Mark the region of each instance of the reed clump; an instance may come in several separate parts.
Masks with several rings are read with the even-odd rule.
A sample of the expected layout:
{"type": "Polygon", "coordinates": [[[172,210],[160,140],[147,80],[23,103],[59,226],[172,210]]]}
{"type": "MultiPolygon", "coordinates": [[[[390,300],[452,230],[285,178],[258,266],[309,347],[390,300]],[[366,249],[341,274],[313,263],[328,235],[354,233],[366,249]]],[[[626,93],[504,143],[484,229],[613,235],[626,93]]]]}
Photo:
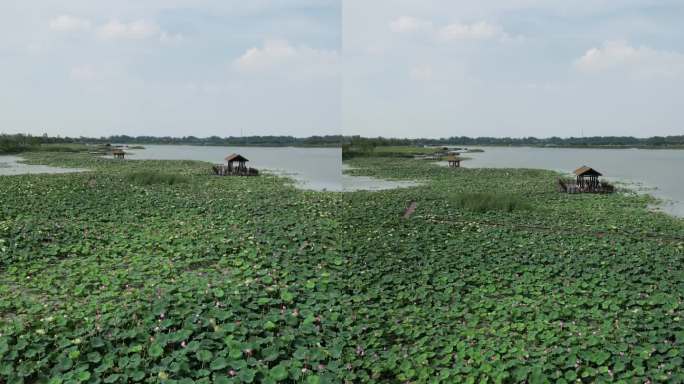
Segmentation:
{"type": "Polygon", "coordinates": [[[129,182],[144,186],[149,185],[154,185],[158,184],[171,185],[180,184],[189,182],[189,177],[182,175],[156,172],[150,171],[141,171],[135,172],[126,175],[126,178],[129,182]]]}
{"type": "Polygon", "coordinates": [[[531,205],[520,196],[511,194],[479,192],[481,193],[464,193],[458,194],[454,197],[454,201],[458,207],[467,210],[480,213],[494,211],[510,212],[531,209],[531,205]]]}

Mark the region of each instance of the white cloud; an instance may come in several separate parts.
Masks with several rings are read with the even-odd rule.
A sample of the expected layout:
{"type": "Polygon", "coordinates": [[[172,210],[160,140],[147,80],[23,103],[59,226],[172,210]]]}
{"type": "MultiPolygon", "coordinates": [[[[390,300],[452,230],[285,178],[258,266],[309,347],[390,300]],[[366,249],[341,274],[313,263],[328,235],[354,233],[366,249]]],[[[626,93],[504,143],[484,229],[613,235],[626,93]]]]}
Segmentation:
{"type": "Polygon", "coordinates": [[[48,47],[46,45],[41,42],[31,42],[33,43],[29,43],[26,47],[26,52],[31,55],[39,55],[44,53],[48,51],[48,47]]]}
{"type": "Polygon", "coordinates": [[[99,28],[98,35],[100,38],[107,39],[145,39],[154,37],[158,37],[161,39],[165,34],[156,23],[150,22],[143,20],[134,21],[129,23],[124,23],[117,20],[113,20],[99,28]]]}
{"type": "MultiPolygon", "coordinates": [[[[161,43],[176,43],[184,40],[184,35],[178,34],[170,33],[161,29],[155,22],[146,21],[142,19],[126,23],[116,20],[112,20],[96,28],[96,33],[99,38],[107,40],[122,39],[137,40],[153,38],[157,38],[161,43]]],[[[93,23],[89,20],[67,15],[61,15],[51,20],[49,25],[52,30],[62,32],[88,31],[93,27],[93,23]]]]}
{"type": "Polygon", "coordinates": [[[445,26],[439,32],[439,38],[445,41],[464,40],[485,40],[499,38],[506,38],[506,35],[499,26],[483,21],[470,24],[455,23],[445,26]]]}
{"type": "Polygon", "coordinates": [[[94,80],[97,76],[97,72],[92,66],[88,65],[84,65],[80,66],[72,67],[70,74],[71,80],[84,81],[89,81],[94,80]]]}
{"type": "Polygon", "coordinates": [[[335,75],[339,73],[339,57],[336,51],[317,50],[306,46],[294,46],[285,40],[267,40],[262,47],[254,47],[249,49],[232,63],[234,68],[241,72],[248,73],[259,73],[268,72],[291,73],[295,72],[300,74],[315,75],[335,75]]]}
{"type": "Polygon", "coordinates": [[[76,17],[68,15],[61,15],[52,19],[49,24],[50,28],[55,31],[63,32],[82,31],[91,29],[92,24],[89,20],[83,19],[76,17]]]}
{"type": "Polygon", "coordinates": [[[432,22],[408,16],[402,16],[390,22],[389,27],[392,32],[408,34],[413,33],[426,33],[433,39],[444,42],[466,40],[488,40],[492,39],[507,40],[511,39],[508,34],[503,31],[502,27],[485,21],[479,21],[471,23],[454,23],[441,27],[436,27],[432,22]]]}
{"type": "Polygon", "coordinates": [[[205,82],[190,82],[185,85],[185,90],[193,93],[207,95],[217,95],[222,93],[226,91],[226,86],[222,84],[205,82]]]}
{"type": "MultiPolygon", "coordinates": [[[[105,24],[101,25],[96,29],[96,33],[99,38],[107,40],[122,39],[136,40],[156,38],[163,43],[176,43],[184,40],[184,36],[180,34],[169,33],[163,30],[154,22],[141,19],[127,23],[116,20],[111,20],[105,24]]],[[[62,15],[52,19],[49,25],[52,30],[62,32],[89,31],[93,26],[93,23],[89,20],[67,15],[62,15]]]]}
{"type": "Polygon", "coordinates": [[[428,81],[432,79],[433,75],[433,70],[431,66],[427,65],[421,65],[423,66],[418,66],[411,69],[410,73],[410,77],[414,80],[421,81],[428,81]]]}
{"type": "Polygon", "coordinates": [[[423,20],[408,16],[403,16],[394,20],[389,24],[390,30],[396,33],[408,33],[415,32],[423,30],[428,30],[432,29],[432,23],[428,21],[423,20]]]}
{"type": "Polygon", "coordinates": [[[282,40],[270,40],[265,42],[262,48],[253,47],[249,49],[234,62],[237,68],[244,71],[251,71],[269,69],[276,65],[292,58],[297,54],[296,49],[289,44],[289,42],[282,40]]]}
{"type": "Polygon", "coordinates": [[[576,68],[585,73],[597,73],[609,71],[628,71],[642,77],[667,77],[684,74],[684,54],[657,50],[647,47],[635,47],[624,41],[607,41],[599,48],[591,48],[581,57],[575,63],[576,68]]]}
{"type": "Polygon", "coordinates": [[[185,36],[181,34],[175,34],[169,33],[165,31],[161,31],[159,38],[162,43],[167,43],[171,44],[175,43],[179,43],[185,40],[185,36]]]}

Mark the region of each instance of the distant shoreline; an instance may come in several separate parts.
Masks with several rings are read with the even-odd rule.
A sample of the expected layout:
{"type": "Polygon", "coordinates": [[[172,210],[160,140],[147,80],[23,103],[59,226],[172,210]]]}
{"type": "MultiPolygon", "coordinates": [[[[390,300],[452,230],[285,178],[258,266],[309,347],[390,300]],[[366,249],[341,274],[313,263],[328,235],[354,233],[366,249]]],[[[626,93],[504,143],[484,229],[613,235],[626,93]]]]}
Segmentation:
{"type": "MultiPolygon", "coordinates": [[[[142,145],[142,146],[149,145],[169,145],[184,146],[207,147],[253,147],[276,148],[285,148],[289,147],[298,148],[341,148],[341,145],[308,145],[300,144],[302,145],[294,144],[226,144],[202,144],[180,143],[124,143],[129,146],[142,145]]],[[[89,144],[92,145],[98,145],[100,144],[94,143],[89,144]]]]}
{"type": "Polygon", "coordinates": [[[642,149],[657,150],[661,149],[676,150],[684,150],[684,145],[664,146],[654,146],[614,145],[537,145],[526,144],[516,145],[508,145],[486,144],[474,144],[470,145],[456,144],[446,144],[442,145],[430,145],[430,147],[460,147],[464,148],[483,147],[510,148],[536,148],[559,149],[642,149]]]}
{"type": "MultiPolygon", "coordinates": [[[[206,147],[243,147],[266,148],[285,148],[289,147],[296,148],[341,148],[341,146],[325,145],[302,145],[284,144],[280,145],[272,144],[201,144],[175,143],[115,143],[118,145],[126,145],[131,150],[143,150],[147,146],[153,145],[168,146],[183,146],[206,147]]],[[[0,150],[0,156],[19,155],[23,153],[34,152],[80,152],[85,151],[94,146],[101,146],[104,144],[96,143],[79,143],[77,144],[45,144],[28,147],[14,148],[8,151],[4,151],[0,150]]]]}

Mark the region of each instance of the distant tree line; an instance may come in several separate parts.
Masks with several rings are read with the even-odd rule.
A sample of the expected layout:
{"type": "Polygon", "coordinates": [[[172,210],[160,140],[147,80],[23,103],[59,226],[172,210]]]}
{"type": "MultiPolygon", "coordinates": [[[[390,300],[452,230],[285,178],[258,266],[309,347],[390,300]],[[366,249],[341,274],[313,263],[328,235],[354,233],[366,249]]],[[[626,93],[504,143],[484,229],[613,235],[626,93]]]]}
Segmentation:
{"type": "Polygon", "coordinates": [[[0,134],[0,154],[9,154],[18,153],[34,149],[43,144],[59,144],[74,143],[73,139],[56,137],[49,137],[46,135],[40,136],[36,136],[17,134],[14,135],[0,134]]]}
{"type": "Polygon", "coordinates": [[[81,137],[75,138],[66,137],[36,136],[20,134],[0,134],[0,153],[7,154],[31,150],[43,144],[103,144],[110,143],[133,144],[164,144],[218,146],[285,146],[342,147],[347,150],[355,148],[367,151],[379,146],[397,146],[454,145],[471,146],[476,145],[507,146],[592,147],[640,147],[663,148],[684,148],[684,135],[674,136],[657,136],[646,138],[611,136],[579,137],[563,138],[559,137],[541,138],[530,137],[516,138],[476,137],[456,136],[445,138],[425,138],[409,139],[376,137],[378,138],[368,138],[357,136],[327,135],[301,138],[290,136],[264,136],[222,137],[214,136],[203,138],[192,136],[176,137],[135,136],[119,135],[96,138],[81,137]]]}
{"type": "Polygon", "coordinates": [[[313,136],[304,138],[289,136],[263,136],[229,137],[222,138],[217,136],[213,136],[205,138],[199,138],[194,136],[176,137],[135,136],[119,135],[97,138],[79,137],[75,138],[65,137],[36,136],[20,134],[0,134],[0,154],[18,153],[35,149],[44,144],[105,144],[109,143],[132,144],[164,144],[218,146],[295,146],[340,147],[342,140],[342,135],[313,136]]]}
{"type": "Polygon", "coordinates": [[[408,139],[379,137],[375,138],[368,138],[357,136],[348,136],[344,138],[343,148],[370,148],[382,146],[393,146],[456,145],[471,146],[475,145],[490,146],[532,146],[587,147],[684,147],[684,135],[677,136],[657,136],[646,138],[639,138],[627,136],[604,136],[560,138],[562,137],[538,138],[534,137],[516,138],[505,137],[501,138],[493,137],[479,137],[475,138],[463,136],[456,136],[445,138],[426,138],[408,139]]]}
{"type": "Polygon", "coordinates": [[[340,146],[342,139],[342,135],[313,136],[302,138],[287,136],[260,136],[226,137],[213,136],[202,138],[193,136],[177,137],[132,136],[122,135],[118,135],[95,139],[81,138],[79,140],[92,143],[115,143],[138,144],[164,144],[187,145],[226,146],[336,146],[340,146]]]}

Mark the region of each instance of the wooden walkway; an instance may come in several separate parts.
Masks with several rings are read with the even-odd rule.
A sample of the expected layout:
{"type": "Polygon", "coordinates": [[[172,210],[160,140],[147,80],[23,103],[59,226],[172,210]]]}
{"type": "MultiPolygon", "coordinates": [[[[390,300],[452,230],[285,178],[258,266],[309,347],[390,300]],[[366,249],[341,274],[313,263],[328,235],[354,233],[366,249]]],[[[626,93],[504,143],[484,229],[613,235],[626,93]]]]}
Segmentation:
{"type": "Polygon", "coordinates": [[[587,185],[583,186],[578,184],[576,181],[559,178],[558,181],[558,191],[564,193],[572,194],[583,193],[597,193],[602,194],[613,193],[615,190],[614,186],[608,183],[602,182],[597,185],[587,185]]]}
{"type": "Polygon", "coordinates": [[[212,167],[212,169],[215,175],[222,176],[258,176],[259,174],[258,170],[254,168],[242,167],[230,167],[227,165],[221,164],[217,164],[212,167]]]}
{"type": "Polygon", "coordinates": [[[411,201],[409,206],[406,209],[403,216],[403,219],[409,219],[410,217],[415,211],[417,207],[417,203],[415,201],[411,201]]]}

